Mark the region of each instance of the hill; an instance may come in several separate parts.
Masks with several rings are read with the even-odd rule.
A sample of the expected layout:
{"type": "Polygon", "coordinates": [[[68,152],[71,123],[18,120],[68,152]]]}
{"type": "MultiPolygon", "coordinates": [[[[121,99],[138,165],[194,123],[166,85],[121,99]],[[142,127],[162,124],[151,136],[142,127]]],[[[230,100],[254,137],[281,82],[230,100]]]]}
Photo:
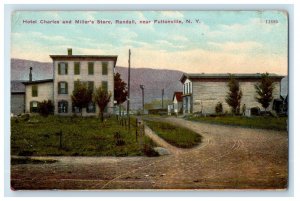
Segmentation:
{"type": "MultiPolygon", "coordinates": [[[[173,93],[175,91],[182,91],[182,86],[179,80],[183,72],[174,70],[166,70],[147,68],[131,68],[131,108],[137,109],[142,107],[142,98],[140,86],[141,84],[145,86],[145,103],[150,102],[154,99],[161,99],[162,88],[164,90],[164,99],[172,99],[173,93]]],[[[33,67],[33,80],[48,79],[53,78],[53,67],[52,63],[46,62],[40,62],[28,60],[16,59],[11,59],[11,80],[29,80],[29,66],[33,67]]],[[[123,80],[127,83],[128,75],[128,67],[123,67],[117,66],[116,71],[120,73],[123,80]]]]}

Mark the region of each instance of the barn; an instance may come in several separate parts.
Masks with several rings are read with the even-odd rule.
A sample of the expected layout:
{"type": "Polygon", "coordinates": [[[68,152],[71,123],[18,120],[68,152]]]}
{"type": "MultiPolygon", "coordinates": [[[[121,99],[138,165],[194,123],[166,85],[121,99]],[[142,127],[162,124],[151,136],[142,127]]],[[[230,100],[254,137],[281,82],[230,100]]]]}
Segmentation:
{"type": "MultiPolygon", "coordinates": [[[[199,74],[189,74],[185,73],[181,76],[180,80],[182,84],[183,95],[183,113],[186,114],[192,113],[211,114],[215,113],[215,107],[219,101],[222,103],[224,111],[230,112],[230,108],[227,104],[225,100],[226,96],[228,92],[228,87],[227,85],[230,78],[233,77],[239,82],[243,94],[241,102],[241,106],[245,104],[247,110],[253,107],[258,107],[261,109],[263,109],[260,104],[255,100],[256,93],[254,85],[260,82],[262,74],[258,73],[254,74],[207,74],[203,73],[199,74]]],[[[269,76],[274,82],[273,99],[280,98],[280,85],[281,81],[284,76],[282,76],[275,74],[269,74],[269,76]]],[[[267,109],[270,110],[272,107],[272,103],[267,109]]]]}

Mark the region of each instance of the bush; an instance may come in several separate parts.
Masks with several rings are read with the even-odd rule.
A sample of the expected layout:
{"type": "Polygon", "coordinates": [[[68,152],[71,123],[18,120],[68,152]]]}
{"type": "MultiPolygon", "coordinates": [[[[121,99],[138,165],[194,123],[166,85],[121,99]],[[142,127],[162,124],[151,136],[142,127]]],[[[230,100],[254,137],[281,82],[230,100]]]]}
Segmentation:
{"type": "Polygon", "coordinates": [[[125,145],[125,141],[124,140],[119,132],[117,132],[114,134],[115,144],[117,146],[121,146],[125,145]]]}
{"type": "Polygon", "coordinates": [[[147,144],[144,144],[143,151],[146,156],[151,157],[159,156],[159,155],[153,148],[153,147],[147,144]]]}
{"type": "Polygon", "coordinates": [[[44,101],[38,104],[38,111],[40,115],[44,116],[48,116],[49,114],[53,114],[54,112],[54,106],[51,100],[46,101],[45,99],[44,101]]]}
{"type": "Polygon", "coordinates": [[[219,114],[223,113],[223,106],[221,102],[219,102],[216,104],[215,111],[218,115],[219,114]]]}
{"type": "Polygon", "coordinates": [[[256,116],[260,115],[260,108],[258,107],[255,107],[251,108],[251,115],[256,115],[256,116]]]}

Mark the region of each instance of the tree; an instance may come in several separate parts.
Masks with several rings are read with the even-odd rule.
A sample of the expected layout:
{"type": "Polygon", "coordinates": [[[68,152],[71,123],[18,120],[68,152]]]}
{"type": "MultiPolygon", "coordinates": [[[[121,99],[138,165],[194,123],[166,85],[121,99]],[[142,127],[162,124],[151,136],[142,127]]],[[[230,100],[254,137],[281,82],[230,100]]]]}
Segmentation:
{"type": "Polygon", "coordinates": [[[223,112],[223,106],[221,102],[218,102],[216,106],[215,107],[215,112],[218,114],[222,114],[223,112]]]}
{"type": "Polygon", "coordinates": [[[51,100],[44,100],[43,102],[39,103],[38,104],[38,110],[39,114],[46,117],[47,116],[50,114],[53,114],[54,110],[54,106],[51,100]]]}
{"type": "Polygon", "coordinates": [[[121,104],[125,102],[127,99],[128,94],[127,85],[121,78],[121,75],[118,73],[117,72],[114,76],[114,97],[116,102],[119,107],[119,115],[121,115],[121,104]]]}
{"type": "Polygon", "coordinates": [[[87,105],[91,102],[92,98],[92,90],[88,89],[87,85],[88,84],[84,82],[80,82],[78,79],[75,83],[74,89],[72,94],[71,96],[72,102],[74,107],[78,107],[79,108],[81,112],[81,117],[82,115],[82,108],[87,107],[87,105]]]}
{"type": "Polygon", "coordinates": [[[112,94],[105,89],[100,86],[95,90],[93,97],[94,97],[94,100],[97,104],[99,108],[99,117],[101,117],[101,122],[103,122],[104,118],[104,111],[107,105],[110,101],[111,95],[112,94]]]}
{"type": "Polygon", "coordinates": [[[256,92],[257,94],[256,99],[262,106],[265,110],[269,107],[270,103],[273,99],[273,91],[274,87],[273,83],[274,81],[270,78],[268,73],[263,73],[261,77],[261,81],[257,84],[255,86],[256,92]]]}
{"type": "Polygon", "coordinates": [[[228,95],[227,93],[226,99],[225,99],[227,103],[231,108],[233,114],[239,114],[240,110],[241,99],[242,97],[242,92],[240,88],[239,82],[231,76],[227,86],[228,86],[229,90],[228,95]]]}

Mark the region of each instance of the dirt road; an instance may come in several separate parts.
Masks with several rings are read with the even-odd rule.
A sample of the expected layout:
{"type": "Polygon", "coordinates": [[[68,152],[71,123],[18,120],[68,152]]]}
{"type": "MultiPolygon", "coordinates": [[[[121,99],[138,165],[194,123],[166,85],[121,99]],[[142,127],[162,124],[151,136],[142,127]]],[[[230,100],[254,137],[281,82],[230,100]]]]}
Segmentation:
{"type": "Polygon", "coordinates": [[[166,118],[161,120],[163,120],[192,129],[203,136],[203,141],[200,146],[190,149],[171,150],[173,154],[154,158],[142,157],[126,157],[122,158],[112,157],[50,157],[60,161],[52,164],[35,164],[13,165],[11,169],[11,181],[13,189],[213,189],[281,189],[287,187],[288,164],[288,137],[287,132],[233,127],[207,124],[187,121],[179,118],[166,118]]]}

